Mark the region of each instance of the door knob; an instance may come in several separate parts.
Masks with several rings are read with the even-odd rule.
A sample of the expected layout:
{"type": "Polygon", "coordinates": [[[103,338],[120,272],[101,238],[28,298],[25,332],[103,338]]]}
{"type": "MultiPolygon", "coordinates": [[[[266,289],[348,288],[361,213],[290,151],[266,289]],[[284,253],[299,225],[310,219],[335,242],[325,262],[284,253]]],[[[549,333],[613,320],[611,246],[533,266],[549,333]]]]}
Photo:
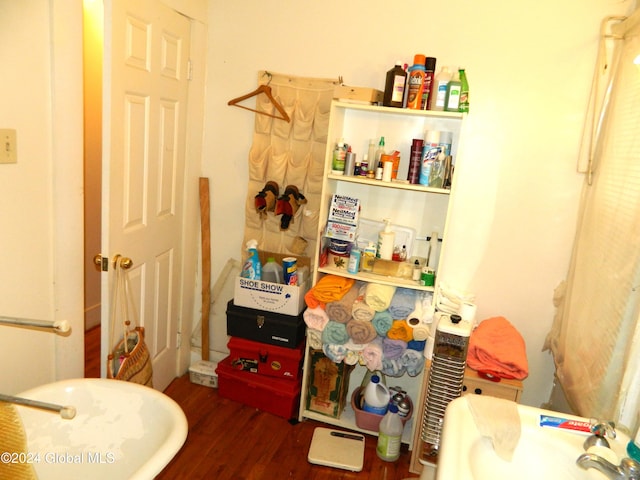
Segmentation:
{"type": "MultiPolygon", "coordinates": [[[[114,258],[113,264],[115,268],[118,265],[125,270],[130,269],[133,265],[133,261],[128,257],[124,257],[119,254],[117,254],[114,258]]],[[[108,271],[108,258],[104,257],[100,254],[96,254],[93,258],[93,263],[102,271],[108,271]]]]}

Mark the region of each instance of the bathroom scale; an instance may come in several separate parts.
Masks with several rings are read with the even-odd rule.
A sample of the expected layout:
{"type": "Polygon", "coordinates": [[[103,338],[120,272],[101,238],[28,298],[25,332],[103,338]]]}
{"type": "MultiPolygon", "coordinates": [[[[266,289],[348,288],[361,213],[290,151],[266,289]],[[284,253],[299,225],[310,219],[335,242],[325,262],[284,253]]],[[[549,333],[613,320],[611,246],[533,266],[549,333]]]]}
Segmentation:
{"type": "Polygon", "coordinates": [[[364,435],[350,432],[346,432],[322,427],[316,427],[312,439],[308,455],[308,459],[309,463],[343,469],[358,472],[362,471],[364,462],[365,439],[364,435]]]}

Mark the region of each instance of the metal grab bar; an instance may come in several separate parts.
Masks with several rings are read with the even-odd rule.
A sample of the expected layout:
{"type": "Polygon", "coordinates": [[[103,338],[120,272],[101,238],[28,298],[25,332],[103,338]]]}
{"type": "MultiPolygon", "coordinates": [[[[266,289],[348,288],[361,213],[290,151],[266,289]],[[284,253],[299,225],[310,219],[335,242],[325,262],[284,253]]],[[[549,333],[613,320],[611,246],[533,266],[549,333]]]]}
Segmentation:
{"type": "Polygon", "coordinates": [[[10,325],[28,327],[35,327],[51,329],[56,333],[65,333],[70,330],[70,326],[68,320],[60,320],[52,322],[48,321],[10,317],[6,317],[0,316],[0,325],[10,325]]]}
{"type": "Polygon", "coordinates": [[[14,404],[36,408],[59,413],[62,419],[71,419],[75,417],[76,413],[76,409],[71,406],[62,406],[45,402],[18,397],[8,395],[0,394],[0,401],[14,404]]]}

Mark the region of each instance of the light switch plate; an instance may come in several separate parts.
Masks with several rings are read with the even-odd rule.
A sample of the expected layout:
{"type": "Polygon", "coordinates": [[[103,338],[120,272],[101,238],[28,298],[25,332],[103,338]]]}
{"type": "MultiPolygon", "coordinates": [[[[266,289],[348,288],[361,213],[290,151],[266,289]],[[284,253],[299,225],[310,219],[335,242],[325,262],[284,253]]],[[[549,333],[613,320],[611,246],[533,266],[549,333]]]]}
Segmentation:
{"type": "Polygon", "coordinates": [[[0,163],[17,163],[17,137],[15,129],[0,129],[0,163]]]}

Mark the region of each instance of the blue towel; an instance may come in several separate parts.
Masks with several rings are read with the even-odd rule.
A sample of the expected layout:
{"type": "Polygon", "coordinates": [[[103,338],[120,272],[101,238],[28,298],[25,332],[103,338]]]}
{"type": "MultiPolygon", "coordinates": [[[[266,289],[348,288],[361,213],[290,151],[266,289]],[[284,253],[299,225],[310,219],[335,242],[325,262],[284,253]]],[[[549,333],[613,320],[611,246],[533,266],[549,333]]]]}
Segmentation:
{"type": "Polygon", "coordinates": [[[347,332],[345,324],[330,320],[326,325],[322,333],[322,344],[328,344],[343,345],[349,340],[349,336],[347,332]]]}
{"type": "Polygon", "coordinates": [[[393,319],[391,315],[388,311],[389,310],[385,310],[381,312],[376,312],[372,320],[371,321],[378,335],[382,337],[385,337],[390,328],[393,322],[393,319]]]}
{"type": "Polygon", "coordinates": [[[414,340],[416,339],[409,341],[407,344],[407,348],[413,350],[420,352],[424,351],[424,350],[426,346],[426,340],[414,340]]]}
{"type": "Polygon", "coordinates": [[[408,375],[414,377],[421,373],[424,367],[425,359],[422,353],[412,349],[408,349],[401,355],[400,361],[405,368],[408,375]]]}
{"type": "Polygon", "coordinates": [[[399,377],[403,375],[406,371],[406,367],[402,363],[400,359],[392,359],[384,358],[382,361],[382,373],[388,376],[393,377],[399,377]]]}
{"type": "Polygon", "coordinates": [[[392,317],[397,320],[405,319],[415,310],[416,298],[416,290],[397,287],[389,305],[388,310],[392,317]]]}
{"type": "Polygon", "coordinates": [[[335,363],[341,363],[345,358],[347,354],[347,350],[344,345],[328,344],[323,344],[323,351],[326,357],[335,363]]]}

